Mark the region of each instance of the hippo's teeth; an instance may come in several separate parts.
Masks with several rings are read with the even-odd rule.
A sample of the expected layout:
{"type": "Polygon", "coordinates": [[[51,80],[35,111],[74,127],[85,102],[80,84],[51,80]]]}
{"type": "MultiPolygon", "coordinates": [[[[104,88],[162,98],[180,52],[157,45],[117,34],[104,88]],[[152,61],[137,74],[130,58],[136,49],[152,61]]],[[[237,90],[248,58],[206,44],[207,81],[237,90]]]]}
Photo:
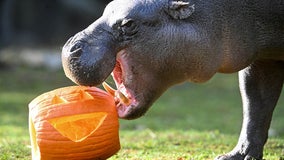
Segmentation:
{"type": "Polygon", "coordinates": [[[102,84],[104,88],[107,92],[113,96],[115,96],[115,94],[116,90],[111,87],[110,88],[110,84],[109,86],[106,82],[103,82],[102,84]]]}
{"type": "Polygon", "coordinates": [[[124,95],[121,91],[113,89],[112,87],[105,82],[102,83],[102,84],[104,88],[107,92],[113,96],[118,98],[119,100],[119,102],[123,103],[123,104],[128,106],[130,104],[130,100],[127,98],[128,97],[124,95]]]}
{"type": "Polygon", "coordinates": [[[116,92],[116,96],[120,99],[120,103],[121,101],[124,105],[128,106],[130,104],[130,100],[121,92],[117,90],[116,92]]]}

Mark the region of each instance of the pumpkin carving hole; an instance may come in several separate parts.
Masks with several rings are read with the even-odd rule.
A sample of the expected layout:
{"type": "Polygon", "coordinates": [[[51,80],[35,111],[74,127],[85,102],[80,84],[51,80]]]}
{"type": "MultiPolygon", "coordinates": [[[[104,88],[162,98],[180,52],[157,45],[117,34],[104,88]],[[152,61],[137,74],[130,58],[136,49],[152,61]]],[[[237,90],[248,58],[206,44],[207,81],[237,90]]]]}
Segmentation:
{"type": "Polygon", "coordinates": [[[68,101],[63,98],[56,95],[52,98],[52,104],[58,104],[63,103],[67,103],[68,101]]]}
{"type": "Polygon", "coordinates": [[[97,113],[92,113],[76,115],[54,118],[47,121],[62,135],[75,142],[80,142],[84,140],[97,130],[103,122],[107,116],[107,112],[95,112],[97,113]]]}
{"type": "Polygon", "coordinates": [[[89,93],[82,90],[79,92],[80,96],[80,100],[89,100],[94,99],[92,95],[89,94],[89,93]]]}

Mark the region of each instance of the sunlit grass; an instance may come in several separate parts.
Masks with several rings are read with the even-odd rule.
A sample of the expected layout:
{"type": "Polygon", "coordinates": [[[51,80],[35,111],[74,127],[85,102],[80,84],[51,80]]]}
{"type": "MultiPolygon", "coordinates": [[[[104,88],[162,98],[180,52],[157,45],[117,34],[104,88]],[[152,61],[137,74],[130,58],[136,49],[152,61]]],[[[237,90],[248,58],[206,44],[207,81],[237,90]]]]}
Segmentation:
{"type": "MultiPolygon", "coordinates": [[[[218,155],[230,151],[234,146],[237,140],[241,125],[242,114],[241,101],[240,95],[238,90],[237,75],[218,75],[208,82],[200,85],[188,83],[176,86],[168,90],[152,107],[144,117],[132,121],[120,120],[120,137],[122,149],[110,159],[119,160],[129,159],[133,160],[146,159],[176,160],[191,159],[197,160],[212,159],[218,155]]],[[[28,103],[35,97],[44,92],[63,86],[74,85],[64,75],[63,71],[49,71],[42,69],[29,69],[24,67],[0,71],[0,160],[21,159],[31,159],[30,154],[30,146],[28,131],[28,103]]],[[[267,143],[264,154],[264,158],[268,160],[279,160],[284,158],[284,120],[283,116],[284,112],[284,100],[283,93],[276,109],[271,127],[272,138],[267,143]]]]}

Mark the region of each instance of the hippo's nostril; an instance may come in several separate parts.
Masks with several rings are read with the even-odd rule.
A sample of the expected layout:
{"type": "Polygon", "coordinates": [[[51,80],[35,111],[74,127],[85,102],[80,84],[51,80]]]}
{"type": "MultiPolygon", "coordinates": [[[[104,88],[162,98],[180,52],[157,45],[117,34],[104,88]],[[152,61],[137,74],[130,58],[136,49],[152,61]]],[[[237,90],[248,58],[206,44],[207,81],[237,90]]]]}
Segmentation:
{"type": "Polygon", "coordinates": [[[77,52],[77,51],[82,49],[83,47],[84,46],[80,43],[77,43],[71,47],[70,52],[77,52]]]}
{"type": "Polygon", "coordinates": [[[76,57],[80,57],[83,52],[82,48],[83,50],[83,44],[81,43],[77,43],[75,44],[71,47],[69,51],[69,55],[74,58],[76,57]]]}
{"type": "Polygon", "coordinates": [[[81,48],[79,48],[77,49],[74,51],[69,53],[72,53],[70,54],[72,58],[79,58],[82,54],[83,52],[81,48]]]}

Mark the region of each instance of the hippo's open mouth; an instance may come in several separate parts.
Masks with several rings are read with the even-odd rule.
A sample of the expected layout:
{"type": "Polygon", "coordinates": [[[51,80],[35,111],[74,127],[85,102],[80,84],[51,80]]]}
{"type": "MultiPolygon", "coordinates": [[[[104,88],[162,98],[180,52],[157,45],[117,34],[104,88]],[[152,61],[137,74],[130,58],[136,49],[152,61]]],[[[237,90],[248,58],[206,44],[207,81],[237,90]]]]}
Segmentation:
{"type": "Polygon", "coordinates": [[[131,80],[132,79],[128,77],[132,75],[132,74],[129,66],[126,59],[127,53],[123,50],[117,54],[116,64],[112,74],[111,74],[115,82],[117,90],[115,90],[105,83],[103,84],[105,89],[111,94],[114,96],[115,101],[119,117],[122,118],[126,117],[131,111],[138,107],[139,102],[138,102],[137,98],[134,93],[134,91],[129,88],[128,89],[127,82],[128,84],[131,80]]]}

